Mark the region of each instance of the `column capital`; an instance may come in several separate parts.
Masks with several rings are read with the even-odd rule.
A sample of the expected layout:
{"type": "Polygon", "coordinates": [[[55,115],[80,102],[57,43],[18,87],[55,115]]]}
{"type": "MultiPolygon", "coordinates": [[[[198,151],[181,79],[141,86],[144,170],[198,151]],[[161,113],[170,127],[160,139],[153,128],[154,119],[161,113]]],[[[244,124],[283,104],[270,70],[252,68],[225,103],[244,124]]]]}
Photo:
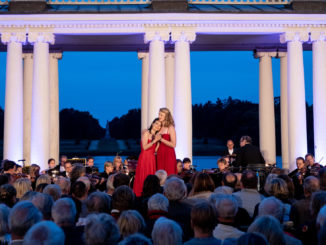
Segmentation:
{"type": "Polygon", "coordinates": [[[255,58],[269,57],[273,58],[271,57],[275,57],[277,56],[277,52],[275,51],[270,52],[268,51],[258,51],[260,52],[255,52],[254,55],[255,58]]]}
{"type": "Polygon", "coordinates": [[[286,32],[280,35],[280,41],[281,43],[285,43],[294,41],[307,42],[309,39],[309,32],[307,31],[288,31],[290,32],[286,32]]]}
{"type": "Polygon", "coordinates": [[[326,39],[326,30],[322,30],[320,31],[312,31],[310,34],[310,39],[312,42],[319,41],[325,41],[326,39]]]}
{"type": "Polygon", "coordinates": [[[55,38],[53,33],[47,32],[29,32],[28,35],[28,42],[33,43],[47,43],[54,44],[55,38]]]}
{"type": "Polygon", "coordinates": [[[174,58],[175,57],[175,53],[173,52],[166,52],[165,54],[165,58],[171,58],[169,57],[174,58]]]}
{"type": "Polygon", "coordinates": [[[18,42],[25,43],[26,41],[26,33],[21,31],[12,31],[14,32],[9,31],[7,32],[5,32],[1,33],[1,41],[6,44],[10,43],[11,42],[18,42]]]}
{"type": "Polygon", "coordinates": [[[62,52],[57,52],[53,53],[48,54],[50,55],[50,58],[56,59],[60,60],[58,59],[62,59],[62,52]]]}
{"type": "Polygon", "coordinates": [[[145,31],[145,34],[144,39],[145,43],[147,43],[153,41],[169,41],[170,37],[170,33],[169,29],[165,28],[160,28],[162,29],[156,28],[154,29],[149,29],[145,31]]]}
{"type": "Polygon", "coordinates": [[[182,41],[188,42],[190,43],[194,42],[196,38],[196,34],[195,30],[183,29],[177,30],[179,29],[175,29],[171,31],[171,39],[173,42],[182,41]]]}
{"type": "Polygon", "coordinates": [[[138,59],[140,59],[140,60],[144,58],[148,58],[149,57],[149,53],[147,52],[138,52],[138,59]]]}

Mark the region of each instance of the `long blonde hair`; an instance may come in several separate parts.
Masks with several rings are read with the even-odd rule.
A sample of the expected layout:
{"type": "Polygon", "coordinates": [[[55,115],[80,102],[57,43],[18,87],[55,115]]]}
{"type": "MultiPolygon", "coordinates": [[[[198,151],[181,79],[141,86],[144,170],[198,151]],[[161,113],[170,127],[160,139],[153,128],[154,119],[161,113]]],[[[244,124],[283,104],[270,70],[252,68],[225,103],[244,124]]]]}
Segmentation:
{"type": "Polygon", "coordinates": [[[160,110],[159,111],[165,114],[165,119],[162,126],[167,127],[172,126],[170,125],[175,126],[173,118],[171,113],[169,109],[167,108],[160,108],[160,110]]]}

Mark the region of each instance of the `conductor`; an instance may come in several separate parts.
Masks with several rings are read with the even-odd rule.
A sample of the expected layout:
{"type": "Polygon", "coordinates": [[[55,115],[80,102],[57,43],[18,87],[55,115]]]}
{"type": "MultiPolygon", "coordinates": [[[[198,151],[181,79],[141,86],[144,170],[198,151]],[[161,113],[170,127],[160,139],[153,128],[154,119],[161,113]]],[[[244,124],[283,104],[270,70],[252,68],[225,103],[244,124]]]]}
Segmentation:
{"type": "Polygon", "coordinates": [[[252,145],[252,140],[250,136],[242,136],[240,139],[240,148],[237,155],[235,165],[239,167],[246,167],[250,164],[256,164],[254,165],[260,164],[264,165],[265,161],[258,147],[252,145]]]}

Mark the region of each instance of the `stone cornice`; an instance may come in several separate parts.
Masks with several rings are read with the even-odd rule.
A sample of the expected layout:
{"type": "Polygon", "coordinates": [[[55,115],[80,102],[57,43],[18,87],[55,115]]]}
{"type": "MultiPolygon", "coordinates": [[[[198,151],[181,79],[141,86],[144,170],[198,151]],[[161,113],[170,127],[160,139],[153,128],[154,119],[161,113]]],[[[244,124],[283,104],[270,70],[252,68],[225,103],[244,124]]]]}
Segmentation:
{"type": "Polygon", "coordinates": [[[289,29],[296,28],[312,29],[319,28],[326,28],[326,15],[314,14],[316,15],[307,15],[295,14],[291,15],[281,14],[203,14],[182,14],[173,13],[169,14],[115,14],[111,15],[103,14],[91,14],[83,15],[79,14],[63,15],[0,15],[0,32],[5,28],[22,28],[29,32],[33,29],[51,29],[55,33],[144,33],[147,29],[156,28],[187,28],[191,27],[195,29],[196,33],[206,32],[217,33],[259,33],[264,32],[269,33],[274,32],[283,32],[289,29]]]}

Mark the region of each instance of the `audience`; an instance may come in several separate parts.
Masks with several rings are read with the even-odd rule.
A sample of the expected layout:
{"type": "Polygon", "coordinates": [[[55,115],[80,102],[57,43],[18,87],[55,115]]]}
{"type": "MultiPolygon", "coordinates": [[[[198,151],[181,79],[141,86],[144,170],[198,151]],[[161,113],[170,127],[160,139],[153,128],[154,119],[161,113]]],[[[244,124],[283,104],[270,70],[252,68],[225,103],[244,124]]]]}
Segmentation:
{"type": "Polygon", "coordinates": [[[40,167],[35,164],[28,168],[23,169],[24,174],[18,174],[22,169],[10,160],[3,161],[3,171],[0,175],[0,244],[93,244],[145,244],[184,244],[188,245],[211,244],[219,245],[240,244],[288,244],[325,244],[326,236],[326,170],[321,166],[315,166],[312,156],[306,162],[313,166],[303,176],[301,170],[293,171],[287,176],[284,169],[274,168],[270,172],[262,173],[258,182],[257,173],[247,169],[239,173],[233,173],[228,169],[219,174],[219,181],[215,181],[214,173],[189,171],[186,178],[181,179],[179,175],[168,176],[164,170],[157,171],[155,175],[150,175],[145,179],[142,196],[136,198],[132,190],[133,171],[117,169],[115,174],[108,174],[108,182],[94,175],[85,175],[85,167],[77,164],[72,165],[68,175],[64,172],[53,178],[46,174],[39,174],[40,167]]]}

